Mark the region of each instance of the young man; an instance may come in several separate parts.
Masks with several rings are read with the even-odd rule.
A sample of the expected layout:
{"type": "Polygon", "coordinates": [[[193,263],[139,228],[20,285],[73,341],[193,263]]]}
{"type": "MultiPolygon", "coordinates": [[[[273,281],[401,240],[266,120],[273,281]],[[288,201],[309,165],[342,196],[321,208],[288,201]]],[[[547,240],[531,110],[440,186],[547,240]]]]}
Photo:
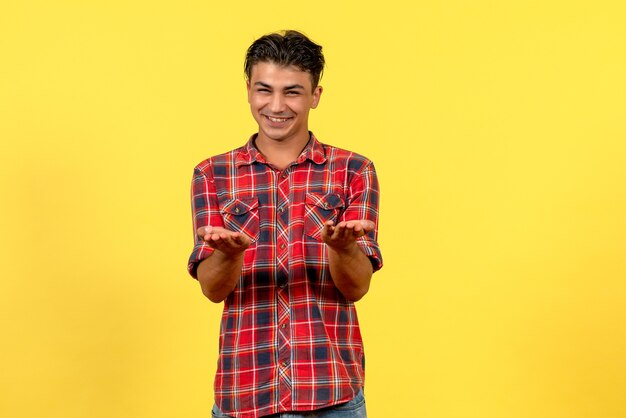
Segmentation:
{"type": "Polygon", "coordinates": [[[264,35],[249,47],[245,62],[248,98],[252,114],[258,124],[258,132],[242,147],[204,161],[195,168],[192,184],[192,208],[196,241],[188,266],[189,272],[199,280],[204,295],[216,303],[224,301],[213,417],[257,417],[289,413],[289,417],[307,416],[307,412],[316,411],[316,417],[365,417],[363,347],[354,303],[367,293],[372,274],[382,266],[382,257],[376,240],[379,192],[375,170],[371,161],[357,154],[320,143],[308,129],[308,113],[319,104],[322,91],[319,81],[324,67],[322,48],[297,31],[264,35]]]}

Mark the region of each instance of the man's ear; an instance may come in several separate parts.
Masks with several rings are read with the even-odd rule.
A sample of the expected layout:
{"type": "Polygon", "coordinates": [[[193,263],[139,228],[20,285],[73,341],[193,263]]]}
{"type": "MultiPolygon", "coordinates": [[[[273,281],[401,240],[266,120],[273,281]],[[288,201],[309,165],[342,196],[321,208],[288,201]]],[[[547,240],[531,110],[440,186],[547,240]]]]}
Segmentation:
{"type": "Polygon", "coordinates": [[[323,87],[319,85],[314,89],[313,94],[313,101],[311,107],[311,108],[315,109],[318,105],[323,91],[323,87]]]}
{"type": "Polygon", "coordinates": [[[251,86],[250,85],[250,81],[248,80],[246,80],[246,84],[247,98],[249,104],[250,102],[250,90],[251,86]]]}

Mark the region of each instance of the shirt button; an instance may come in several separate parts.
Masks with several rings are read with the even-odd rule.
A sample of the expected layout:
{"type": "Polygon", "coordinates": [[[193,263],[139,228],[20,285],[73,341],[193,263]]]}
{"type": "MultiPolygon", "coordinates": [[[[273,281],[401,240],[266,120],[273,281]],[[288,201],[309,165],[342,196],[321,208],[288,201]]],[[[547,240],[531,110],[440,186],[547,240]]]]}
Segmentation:
{"type": "Polygon", "coordinates": [[[285,249],[286,245],[283,243],[284,244],[280,244],[280,249],[285,249]]]}
{"type": "Polygon", "coordinates": [[[239,213],[240,212],[240,208],[238,207],[235,208],[235,213],[239,213]]]}
{"type": "Polygon", "coordinates": [[[287,367],[288,365],[289,364],[285,361],[284,361],[281,363],[283,367],[287,367]]]}
{"type": "Polygon", "coordinates": [[[281,326],[282,329],[285,329],[286,328],[286,324],[283,323],[281,326]]]}

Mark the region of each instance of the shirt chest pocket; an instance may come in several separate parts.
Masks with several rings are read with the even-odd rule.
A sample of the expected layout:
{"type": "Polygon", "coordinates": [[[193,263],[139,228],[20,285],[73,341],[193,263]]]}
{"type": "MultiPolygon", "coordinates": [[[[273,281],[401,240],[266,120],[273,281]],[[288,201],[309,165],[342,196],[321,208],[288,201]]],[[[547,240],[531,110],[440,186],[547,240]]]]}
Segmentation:
{"type": "Polygon", "coordinates": [[[332,193],[330,194],[307,194],[305,204],[305,234],[308,236],[317,240],[321,240],[321,235],[322,229],[327,221],[333,221],[336,225],[344,209],[345,204],[343,198],[338,194],[332,193]]]}
{"type": "Polygon", "coordinates": [[[257,197],[238,197],[225,201],[222,205],[221,212],[225,228],[232,231],[242,233],[246,235],[255,242],[259,237],[259,206],[257,197]]]}

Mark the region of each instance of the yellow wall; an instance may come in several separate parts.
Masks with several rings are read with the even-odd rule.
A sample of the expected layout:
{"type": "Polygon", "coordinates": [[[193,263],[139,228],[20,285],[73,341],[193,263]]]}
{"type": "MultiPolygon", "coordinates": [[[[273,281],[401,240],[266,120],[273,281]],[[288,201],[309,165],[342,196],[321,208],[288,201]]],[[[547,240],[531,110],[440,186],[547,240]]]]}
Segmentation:
{"type": "Polygon", "coordinates": [[[371,417],[482,418],[626,418],[626,24],[623,1],[389,1],[370,6],[358,1],[273,2],[141,1],[31,1],[2,2],[0,13],[0,417],[210,417],[220,306],[209,303],[184,269],[192,241],[189,188],[193,166],[203,158],[241,145],[255,129],[246,101],[241,64],[246,47],[258,36],[282,28],[301,29],[324,46],[328,63],[321,106],[312,115],[311,126],[321,140],[360,152],[375,160],[382,188],[380,240],[386,263],[365,299],[358,304],[367,352],[367,398],[371,417]]]}

